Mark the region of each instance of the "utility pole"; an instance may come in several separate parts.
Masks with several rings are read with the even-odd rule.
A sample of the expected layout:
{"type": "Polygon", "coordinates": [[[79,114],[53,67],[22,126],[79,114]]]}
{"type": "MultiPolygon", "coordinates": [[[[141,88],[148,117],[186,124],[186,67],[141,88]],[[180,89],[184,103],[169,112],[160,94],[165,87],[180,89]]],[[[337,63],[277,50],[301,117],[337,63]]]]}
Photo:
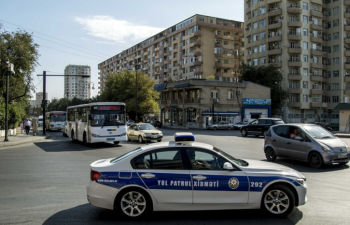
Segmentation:
{"type": "Polygon", "coordinates": [[[43,71],[43,98],[42,102],[43,114],[43,135],[46,135],[46,130],[45,115],[46,111],[45,113],[46,109],[45,111],[46,95],[46,71],[43,71]]]}
{"type": "Polygon", "coordinates": [[[5,105],[6,103],[5,122],[5,137],[4,142],[9,141],[8,138],[8,128],[9,130],[8,123],[8,113],[9,95],[9,77],[11,72],[13,72],[13,64],[10,63],[9,60],[6,61],[7,65],[6,82],[6,98],[5,105]]]}

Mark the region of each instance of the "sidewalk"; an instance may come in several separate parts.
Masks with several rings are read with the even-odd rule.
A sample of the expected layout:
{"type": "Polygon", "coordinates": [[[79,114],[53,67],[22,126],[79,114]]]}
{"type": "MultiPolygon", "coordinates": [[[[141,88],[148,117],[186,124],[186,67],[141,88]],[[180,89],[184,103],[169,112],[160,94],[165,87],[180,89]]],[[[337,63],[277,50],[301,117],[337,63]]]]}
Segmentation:
{"type": "Polygon", "coordinates": [[[340,138],[350,138],[350,133],[348,132],[342,132],[337,131],[333,132],[334,135],[340,138]]]}
{"type": "Polygon", "coordinates": [[[11,146],[20,145],[26,143],[34,142],[40,140],[46,139],[47,136],[46,136],[42,134],[42,130],[39,130],[36,136],[33,136],[32,130],[27,136],[25,133],[21,134],[17,134],[16,136],[8,136],[8,140],[10,141],[4,141],[5,137],[0,137],[0,149],[3,148],[11,146]]]}

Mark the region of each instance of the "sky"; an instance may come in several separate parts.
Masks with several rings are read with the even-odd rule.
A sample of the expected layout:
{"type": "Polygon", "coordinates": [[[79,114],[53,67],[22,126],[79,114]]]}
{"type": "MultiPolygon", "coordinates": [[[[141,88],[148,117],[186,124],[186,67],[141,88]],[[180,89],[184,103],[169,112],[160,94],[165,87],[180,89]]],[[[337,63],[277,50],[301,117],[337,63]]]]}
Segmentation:
{"type": "MultiPolygon", "coordinates": [[[[128,48],[194,15],[199,14],[233,20],[244,21],[244,0],[219,0],[215,1],[203,0],[172,0],[135,0],[131,1],[109,0],[61,0],[57,1],[39,0],[0,0],[0,22],[6,31],[11,32],[20,29],[25,30],[33,35],[34,42],[39,44],[39,64],[32,75],[37,92],[43,92],[42,76],[36,76],[46,70],[48,75],[63,75],[65,67],[70,64],[79,65],[89,65],[91,69],[91,80],[95,89],[91,91],[91,97],[98,95],[98,64],[128,48]]],[[[64,86],[63,77],[46,77],[46,90],[49,100],[53,98],[64,98],[64,86]]],[[[33,101],[36,93],[32,93],[33,101]]]]}

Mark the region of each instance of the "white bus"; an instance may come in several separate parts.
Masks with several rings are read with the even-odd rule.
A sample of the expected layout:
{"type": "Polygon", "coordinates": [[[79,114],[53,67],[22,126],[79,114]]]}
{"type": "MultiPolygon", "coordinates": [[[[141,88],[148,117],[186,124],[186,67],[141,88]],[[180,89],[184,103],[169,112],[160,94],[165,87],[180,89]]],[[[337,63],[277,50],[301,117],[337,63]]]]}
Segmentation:
{"type": "Polygon", "coordinates": [[[67,109],[67,135],[74,141],[81,141],[85,144],[103,142],[112,142],[117,145],[121,141],[127,141],[126,131],[127,127],[126,122],[126,112],[125,103],[117,102],[99,102],[97,103],[93,103],[74,106],[69,106],[67,109]]]}
{"type": "Polygon", "coordinates": [[[64,127],[66,124],[66,112],[64,111],[53,111],[49,112],[46,112],[45,115],[45,126],[47,130],[56,130],[60,131],[65,128],[64,127]]]}

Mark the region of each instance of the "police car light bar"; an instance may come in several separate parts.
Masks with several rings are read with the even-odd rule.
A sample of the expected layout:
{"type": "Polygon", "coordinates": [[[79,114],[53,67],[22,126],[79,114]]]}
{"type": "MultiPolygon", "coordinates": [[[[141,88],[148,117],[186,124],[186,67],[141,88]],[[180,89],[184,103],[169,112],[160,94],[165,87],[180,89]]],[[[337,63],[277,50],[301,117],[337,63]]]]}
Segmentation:
{"type": "Polygon", "coordinates": [[[195,140],[195,139],[194,135],[190,132],[177,132],[179,133],[175,133],[174,136],[175,142],[194,142],[195,140]]]}

